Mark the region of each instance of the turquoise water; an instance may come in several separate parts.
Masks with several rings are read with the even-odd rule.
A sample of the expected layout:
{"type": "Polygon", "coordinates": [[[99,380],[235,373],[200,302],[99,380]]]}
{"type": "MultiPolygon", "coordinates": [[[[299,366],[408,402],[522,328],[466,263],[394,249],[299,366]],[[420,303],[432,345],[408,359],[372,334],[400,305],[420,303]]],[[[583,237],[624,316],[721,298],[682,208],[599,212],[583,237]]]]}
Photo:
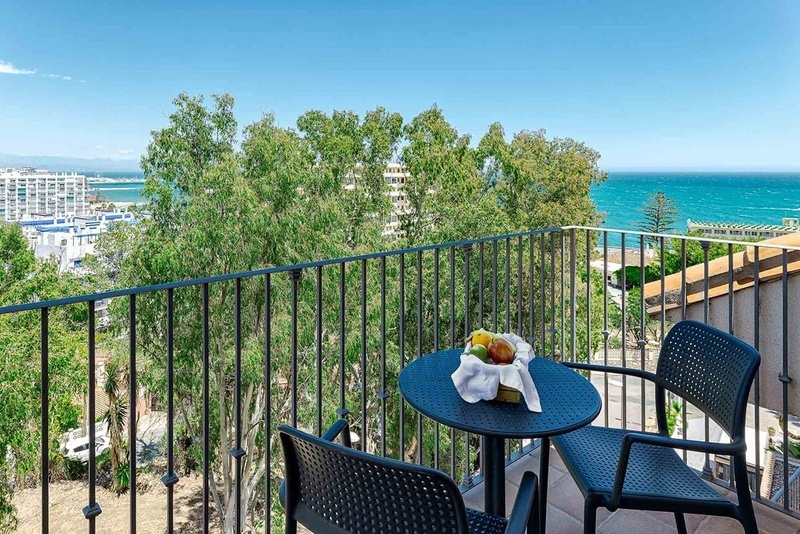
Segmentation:
{"type": "Polygon", "coordinates": [[[675,199],[679,212],[676,227],[677,232],[686,232],[686,220],[713,222],[780,224],[783,217],[800,217],[800,172],[790,173],[667,173],[663,172],[631,173],[611,172],[606,182],[592,188],[591,196],[600,211],[605,213],[604,227],[621,229],[634,229],[641,216],[640,209],[647,199],[648,195],[656,191],[664,191],[668,197],[675,199]]]}
{"type": "MultiPolygon", "coordinates": [[[[606,182],[592,188],[591,195],[599,210],[605,213],[605,227],[621,229],[634,229],[636,223],[641,217],[639,210],[645,202],[649,194],[660,190],[676,200],[679,210],[676,230],[682,232],[686,230],[686,220],[746,223],[781,224],[781,217],[800,217],[800,173],[716,173],[616,172],[610,174],[606,182]]],[[[139,173],[105,173],[107,177],[127,180],[115,183],[94,183],[91,187],[108,198],[112,202],[143,202],[140,192],[144,184],[139,173]]]]}

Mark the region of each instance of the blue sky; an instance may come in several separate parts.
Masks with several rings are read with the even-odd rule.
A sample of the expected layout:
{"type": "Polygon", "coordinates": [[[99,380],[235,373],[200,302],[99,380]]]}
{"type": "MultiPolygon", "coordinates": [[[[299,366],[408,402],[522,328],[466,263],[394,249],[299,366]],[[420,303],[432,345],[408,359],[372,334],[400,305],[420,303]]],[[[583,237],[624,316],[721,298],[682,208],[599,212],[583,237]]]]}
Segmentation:
{"type": "Polygon", "coordinates": [[[230,92],[236,99],[240,126],[272,111],[283,125],[293,126],[298,116],[308,109],[352,109],[361,113],[380,104],[408,119],[436,102],[459,131],[479,138],[491,122],[501,121],[507,132],[545,127],[550,135],[575,137],[600,151],[605,169],[800,169],[800,4],[797,0],[661,2],[434,2],[195,2],[0,2],[0,153],[98,158],[139,158],[153,129],[163,126],[176,93],[230,92]]]}

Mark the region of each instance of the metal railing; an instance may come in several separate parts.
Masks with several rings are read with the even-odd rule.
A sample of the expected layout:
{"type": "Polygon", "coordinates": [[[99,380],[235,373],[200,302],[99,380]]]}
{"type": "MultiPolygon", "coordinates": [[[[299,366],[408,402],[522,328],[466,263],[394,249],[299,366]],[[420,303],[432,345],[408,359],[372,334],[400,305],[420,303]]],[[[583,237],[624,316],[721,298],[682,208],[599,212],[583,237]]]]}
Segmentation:
{"type": "MultiPolygon", "coordinates": [[[[688,316],[717,324],[757,347],[770,362],[756,379],[750,408],[756,453],[753,468],[755,498],[772,506],[772,495],[762,495],[760,484],[763,419],[766,413],[790,413],[790,398],[799,397],[789,371],[800,365],[799,348],[790,333],[790,311],[800,306],[797,296],[788,289],[800,257],[800,247],[570,226],[332,259],[4,307],[0,314],[39,313],[41,330],[41,392],[48,392],[49,320],[52,309],[87,306],[88,421],[96,421],[96,302],[127,300],[124,316],[117,319],[127,329],[127,389],[130,418],[127,429],[128,451],[137,451],[138,358],[146,348],[146,357],[163,366],[165,389],[147,392],[163,401],[167,417],[164,483],[167,495],[166,528],[171,533],[174,525],[174,488],[181,483],[175,469],[176,381],[176,358],[188,359],[203,373],[199,393],[203,407],[195,414],[202,448],[202,525],[207,533],[212,526],[211,479],[222,470],[220,456],[212,452],[212,385],[223,387],[233,397],[231,461],[235,490],[232,532],[261,529],[267,532],[278,522],[277,486],[282,475],[275,427],[284,422],[321,434],[332,417],[348,417],[361,449],[442,468],[468,489],[482,480],[478,437],[444,428],[407,408],[396,387],[396,376],[407,361],[432,351],[461,345],[462,338],[477,327],[516,332],[532,341],[537,354],[551,358],[608,363],[618,343],[621,366],[646,367],[653,343],[658,344],[672,323],[688,316]],[[240,511],[248,455],[264,457],[263,493],[251,499],[251,521],[240,511]],[[252,352],[251,340],[261,339],[261,377],[243,378],[243,351],[252,352]],[[220,368],[212,358],[212,346],[230,344],[233,365],[218,384],[211,384],[220,368]],[[720,273],[710,271],[713,244],[727,248],[727,279],[720,285],[720,273]],[[678,257],[678,301],[670,304],[665,259],[678,257]],[[687,271],[691,243],[701,245],[703,277],[689,280],[687,271]],[[199,332],[199,351],[187,356],[185,346],[176,346],[176,331],[199,332]],[[263,417],[257,426],[241,418],[256,396],[263,397],[263,417]],[[764,318],[778,314],[780,338],[763,343],[764,318]],[[639,302],[630,301],[629,259],[638,267],[639,302]],[[656,294],[646,299],[647,264],[658,265],[656,294]],[[770,412],[761,405],[767,387],[771,392],[780,385],[780,398],[770,412]],[[619,291],[609,285],[611,257],[619,254],[619,291]],[[779,288],[779,306],[761,300],[767,283],[771,296],[779,288]],[[257,395],[246,395],[242,385],[258,382],[257,395]],[[233,309],[225,307],[227,290],[233,292],[233,309]],[[747,319],[740,303],[752,300],[747,319]],[[747,261],[734,259],[748,246],[747,261]],[[748,323],[752,331],[738,332],[736,326],[748,323]],[[258,439],[245,443],[251,432],[260,432],[258,439]],[[635,303],[639,314],[628,313],[635,303]]],[[[640,379],[616,379],[606,375],[588,377],[602,392],[605,407],[595,424],[646,429],[655,409],[653,394],[640,379]]],[[[41,532],[49,532],[51,441],[47,395],[41,395],[41,532]]],[[[96,499],[96,452],[89,447],[87,505],[83,510],[89,532],[94,532],[103,510],[96,499]]],[[[137,454],[129,454],[129,531],[137,532],[137,454]]],[[[692,458],[683,458],[717,483],[714,457],[692,458]]],[[[509,463],[530,451],[537,443],[509,440],[506,456],[509,463]]],[[[694,414],[683,402],[679,425],[685,438],[694,414]]],[[[715,439],[716,427],[706,416],[702,421],[702,439],[715,439]]],[[[786,497],[780,510],[800,518],[786,497]]],[[[783,417],[782,436],[789,436],[790,416],[783,417]]],[[[95,425],[89,425],[89,444],[95,441],[95,425]]],[[[788,466],[787,439],[780,450],[788,466]]],[[[790,490],[788,469],[784,469],[784,486],[790,490]]]]}

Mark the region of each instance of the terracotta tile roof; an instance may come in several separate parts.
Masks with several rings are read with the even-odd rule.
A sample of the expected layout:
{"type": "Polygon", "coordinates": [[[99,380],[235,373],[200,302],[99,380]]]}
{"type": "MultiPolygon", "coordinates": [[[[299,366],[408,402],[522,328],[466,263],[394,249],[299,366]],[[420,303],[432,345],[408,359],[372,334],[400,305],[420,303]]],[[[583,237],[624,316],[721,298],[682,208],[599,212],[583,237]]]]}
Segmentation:
{"type": "MultiPolygon", "coordinates": [[[[729,275],[732,266],[734,292],[750,287],[754,284],[754,271],[755,246],[748,246],[745,251],[733,254],[731,258],[724,256],[708,262],[708,293],[710,298],[726,295],[729,290],[729,275]]],[[[759,279],[760,283],[781,278],[783,273],[782,256],[782,249],[773,248],[768,245],[795,246],[799,249],[787,252],[787,272],[791,275],[800,273],[800,232],[798,232],[758,242],[759,254],[759,279]]],[[[703,263],[686,268],[687,305],[703,301],[705,294],[705,267],[703,263]]],[[[666,310],[677,308],[682,305],[681,287],[683,274],[679,272],[664,278],[664,306],[666,310]]],[[[660,313],[662,308],[661,293],[661,281],[657,280],[644,285],[644,295],[648,313],[652,315],[660,313]]]]}

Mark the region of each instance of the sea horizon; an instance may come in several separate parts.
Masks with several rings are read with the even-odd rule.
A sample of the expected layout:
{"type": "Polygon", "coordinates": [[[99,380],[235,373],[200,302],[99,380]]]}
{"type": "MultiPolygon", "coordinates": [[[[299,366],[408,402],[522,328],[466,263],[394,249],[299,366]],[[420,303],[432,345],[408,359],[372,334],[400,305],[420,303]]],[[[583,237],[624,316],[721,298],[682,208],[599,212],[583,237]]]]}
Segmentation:
{"type": "MultiPolygon", "coordinates": [[[[674,231],[682,233],[687,230],[687,220],[713,222],[779,225],[784,217],[800,217],[800,171],[647,171],[609,171],[607,180],[600,184],[592,186],[590,195],[603,217],[603,225],[611,229],[634,230],[641,217],[641,210],[649,195],[657,191],[664,191],[667,196],[674,199],[679,211],[674,231]]],[[[90,184],[93,190],[106,196],[110,202],[145,202],[140,193],[144,183],[142,173],[130,172],[92,173],[91,178],[99,174],[114,181],[90,184]]]]}

